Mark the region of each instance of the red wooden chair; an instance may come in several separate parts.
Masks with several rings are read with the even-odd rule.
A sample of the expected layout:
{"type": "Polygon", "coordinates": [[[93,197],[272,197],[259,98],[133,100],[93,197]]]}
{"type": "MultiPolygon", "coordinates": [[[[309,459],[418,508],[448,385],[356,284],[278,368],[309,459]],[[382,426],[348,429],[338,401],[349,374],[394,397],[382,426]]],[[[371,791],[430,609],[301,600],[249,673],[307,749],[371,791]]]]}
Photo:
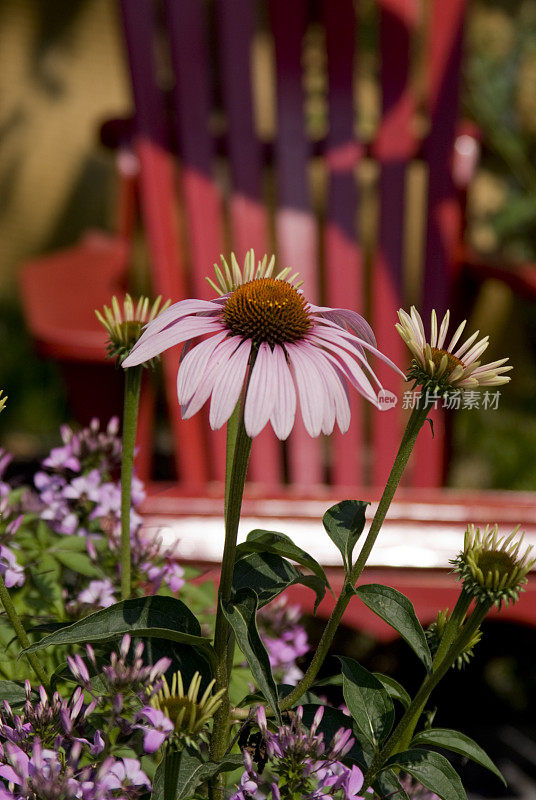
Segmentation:
{"type": "MultiPolygon", "coordinates": [[[[457,129],[458,94],[465,0],[428,2],[426,19],[420,17],[418,0],[377,0],[381,116],[374,137],[366,141],[356,134],[355,65],[360,69],[360,30],[353,0],[291,0],[216,0],[208,5],[197,0],[122,0],[121,13],[136,105],[131,145],[139,166],[138,195],[150,253],[154,293],[172,298],[212,296],[204,279],[221,252],[235,251],[240,262],[252,246],[258,256],[275,250],[279,264],[300,272],[309,299],[362,311],[373,326],[380,348],[401,366],[408,359],[394,327],[398,307],[407,306],[405,286],[405,238],[409,209],[406,195],[408,172],[417,161],[424,166],[427,178],[420,307],[425,319],[434,307],[442,313],[456,296],[463,270],[463,190],[475,159],[477,141],[457,129]],[[304,117],[303,45],[306,32],[312,29],[325,38],[328,131],[324,139],[312,141],[304,117]],[[261,35],[272,44],[278,122],[271,142],[262,140],[257,131],[251,57],[261,35]],[[378,218],[375,252],[363,248],[355,225],[363,196],[355,174],[365,161],[376,163],[378,218]],[[321,169],[327,188],[320,208],[311,201],[310,165],[321,169]],[[411,58],[417,36],[423,41],[424,90],[418,91],[411,58]]],[[[283,447],[267,429],[254,441],[250,471],[250,498],[258,497],[258,513],[267,496],[326,497],[356,496],[356,487],[368,487],[366,497],[385,481],[401,436],[405,415],[400,402],[393,411],[370,413],[358,398],[353,399],[351,428],[347,434],[312,440],[299,423],[283,447]]],[[[94,342],[93,308],[107,302],[126,263],[116,270],[105,258],[84,263],[91,291],[73,298],[88,311],[85,340],[73,332],[73,314],[68,319],[67,344],[61,342],[57,318],[46,328],[53,311],[61,316],[70,301],[60,284],[67,279],[58,257],[24,268],[23,289],[30,326],[49,356],[85,359],[86,342],[94,342]],[[39,287],[58,269],[60,285],[42,308],[39,287]]],[[[164,380],[180,485],[173,513],[192,513],[192,498],[219,494],[224,470],[224,437],[210,432],[201,414],[186,422],[180,420],[176,400],[177,353],[166,353],[163,359],[164,380]]],[[[433,443],[427,430],[421,435],[406,482],[408,487],[441,487],[444,471],[445,427],[438,412],[433,443]]],[[[536,297],[534,272],[522,269],[495,274],[536,297]]],[[[378,363],[377,372],[384,385],[402,397],[403,387],[378,363]]],[[[146,465],[150,444],[147,424],[140,442],[146,465]]],[[[431,495],[426,514],[433,520],[438,494],[431,495]]],[[[472,274],[482,277],[483,266],[472,259],[472,274]]],[[[159,500],[147,509],[156,514],[159,500]]]]}

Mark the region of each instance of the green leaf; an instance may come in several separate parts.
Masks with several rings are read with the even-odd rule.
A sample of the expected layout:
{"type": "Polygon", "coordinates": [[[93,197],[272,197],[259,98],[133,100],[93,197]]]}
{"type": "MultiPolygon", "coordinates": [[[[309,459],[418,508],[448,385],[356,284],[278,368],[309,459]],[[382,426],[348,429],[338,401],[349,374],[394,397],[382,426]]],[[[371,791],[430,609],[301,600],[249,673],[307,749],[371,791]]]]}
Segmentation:
{"type": "MultiPolygon", "coordinates": [[[[243,766],[243,758],[241,754],[227,755],[218,763],[203,761],[199,752],[193,749],[184,748],[180,753],[176,754],[178,758],[178,765],[176,791],[174,800],[185,800],[192,797],[200,784],[205,783],[220,772],[230,771],[243,766]]],[[[164,800],[165,772],[165,764],[168,750],[157,766],[153,781],[152,800],[164,800]]]]}
{"type": "Polygon", "coordinates": [[[376,776],[372,784],[372,787],[380,798],[389,798],[389,800],[409,800],[407,793],[402,787],[399,782],[394,771],[395,770],[386,769],[376,776]]]}
{"type": "Polygon", "coordinates": [[[253,588],[258,598],[258,608],[263,607],[290,586],[299,583],[309,587],[316,593],[315,610],[325,595],[325,583],[315,575],[304,575],[286,559],[278,555],[269,553],[254,553],[239,560],[235,565],[233,579],[233,589],[237,592],[244,588],[253,588]]]}
{"type": "Polygon", "coordinates": [[[256,615],[258,608],[258,601],[256,593],[252,589],[244,588],[235,594],[233,600],[223,606],[223,613],[234,631],[238,645],[245,656],[252,673],[259,688],[271,706],[278,719],[280,719],[277,690],[272,674],[268,654],[258,632],[256,621],[256,615]]]}
{"type": "Polygon", "coordinates": [[[443,800],[467,800],[466,795],[459,776],[446,758],[438,753],[429,750],[411,749],[394,755],[386,762],[385,767],[398,767],[409,774],[431,791],[435,793],[443,800]]]}
{"type": "Polygon", "coordinates": [[[432,660],[425,634],[415,612],[413,605],[407,597],[393,588],[379,584],[369,584],[356,587],[355,592],[368,607],[398,632],[414,651],[426,667],[427,671],[431,671],[432,665],[432,660]]]}
{"type": "Polygon", "coordinates": [[[102,571],[97,568],[91,561],[88,554],[60,550],[56,550],[55,555],[56,559],[67,568],[87,577],[102,577],[102,571]]]}
{"type": "Polygon", "coordinates": [[[374,672],[373,674],[383,686],[391,698],[400,701],[406,710],[411,702],[411,697],[401,684],[393,678],[378,672],[374,672]]]}
{"type": "MultiPolygon", "coordinates": [[[[329,706],[324,706],[324,713],[318,729],[324,736],[324,741],[328,746],[337,731],[341,728],[352,728],[353,734],[356,741],[352,748],[343,760],[355,763],[364,771],[368,768],[375,754],[375,747],[361,733],[356,727],[352,719],[340,710],[329,706]]],[[[306,727],[310,728],[320,703],[300,703],[303,708],[303,721],[306,727]]]]}
{"type": "Polygon", "coordinates": [[[410,747],[425,745],[432,745],[447,749],[457,753],[470,759],[494,773],[503,783],[506,787],[506,781],[500,771],[491,760],[484,750],[472,739],[463,733],[451,729],[431,728],[421,732],[414,737],[411,743],[410,747]]]}
{"type": "MultiPolygon", "coordinates": [[[[13,706],[24,704],[26,700],[26,693],[24,687],[12,681],[6,680],[0,680],[0,701],[6,701],[13,706]]],[[[35,692],[31,693],[36,696],[35,692]]]]}
{"type": "Polygon", "coordinates": [[[103,641],[129,633],[141,637],[154,637],[193,646],[199,649],[214,663],[215,654],[209,639],[201,636],[199,622],[186,605],[176,598],[161,596],[152,596],[126,600],[92,614],[45,637],[22,652],[34,652],[53,645],[74,644],[103,641]]]}
{"type": "Polygon", "coordinates": [[[329,587],[329,582],[322,566],[310,555],[295,544],[289,536],[279,532],[256,529],[249,533],[245,542],[238,545],[236,549],[237,559],[247,554],[256,552],[276,554],[292,560],[311,570],[316,575],[329,587]]]}
{"type": "Polygon", "coordinates": [[[352,555],[355,545],[365,526],[365,513],[368,502],[352,500],[344,500],[328,509],[323,516],[323,524],[328,535],[342,554],[345,570],[348,574],[352,567],[352,555]]]}
{"type": "Polygon", "coordinates": [[[345,657],[338,657],[342,664],[343,684],[343,693],[346,704],[359,729],[368,740],[377,746],[386,738],[390,731],[394,721],[394,707],[389,695],[381,683],[374,675],[352,659],[345,657]]]}

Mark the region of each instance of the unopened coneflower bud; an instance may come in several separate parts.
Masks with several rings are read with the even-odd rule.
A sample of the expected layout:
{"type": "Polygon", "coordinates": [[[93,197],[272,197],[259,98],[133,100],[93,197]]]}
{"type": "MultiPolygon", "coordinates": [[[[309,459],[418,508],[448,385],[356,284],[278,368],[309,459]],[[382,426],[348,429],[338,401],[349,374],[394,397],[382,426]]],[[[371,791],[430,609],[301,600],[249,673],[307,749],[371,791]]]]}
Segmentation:
{"type": "Polygon", "coordinates": [[[151,306],[148,297],[141,296],[135,304],[130,295],[126,294],[122,307],[116,297],[112,297],[111,308],[105,305],[102,311],[95,310],[96,317],[106,330],[109,336],[107,347],[107,356],[116,359],[119,364],[130,354],[132,348],[140,338],[143,327],[154,319],[170,305],[169,299],[162,306],[160,295],[151,306]]]}
{"type": "Polygon", "coordinates": [[[4,409],[7,400],[7,396],[3,395],[3,390],[0,389],[0,412],[4,409]]]}
{"type": "Polygon", "coordinates": [[[478,339],[479,331],[473,334],[460,346],[459,341],[467,321],[461,323],[447,345],[447,335],[451,313],[447,311],[439,327],[435,309],[431,314],[431,323],[429,339],[426,338],[423,322],[415,307],[412,307],[409,314],[402,309],[398,311],[399,322],[396,326],[399,333],[413,355],[413,360],[407,378],[426,389],[444,395],[454,390],[477,389],[503,385],[511,379],[505,373],[513,368],[506,365],[507,357],[484,365],[480,360],[489,343],[489,336],[478,339]]]}
{"type": "Polygon", "coordinates": [[[487,601],[499,608],[504,604],[516,602],[527,581],[527,575],[536,561],[536,558],[529,558],[532,546],[528,547],[522,553],[523,535],[516,539],[519,526],[507,537],[499,536],[497,525],[491,527],[487,525],[483,532],[473,525],[469,525],[465,534],[464,549],[452,562],[467,593],[478,601],[487,601]]]}
{"type": "Polygon", "coordinates": [[[201,676],[199,672],[195,673],[192,679],[187,693],[185,693],[181,672],[179,671],[173,675],[171,689],[165,677],[162,678],[162,689],[149,700],[152,706],[162,712],[173,722],[175,735],[181,739],[184,743],[196,747],[200,741],[206,741],[206,726],[219,706],[225,690],[212,694],[212,690],[215,683],[214,678],[209,684],[199,700],[199,691],[201,683],[201,676]]]}
{"type": "MultiPolygon", "coordinates": [[[[436,618],[425,631],[426,636],[432,657],[434,656],[437,651],[445,630],[449,617],[449,609],[439,611],[436,618]]],[[[469,662],[474,653],[474,649],[480,640],[482,635],[479,628],[473,635],[462,651],[452,665],[454,667],[460,669],[469,662]]]]}

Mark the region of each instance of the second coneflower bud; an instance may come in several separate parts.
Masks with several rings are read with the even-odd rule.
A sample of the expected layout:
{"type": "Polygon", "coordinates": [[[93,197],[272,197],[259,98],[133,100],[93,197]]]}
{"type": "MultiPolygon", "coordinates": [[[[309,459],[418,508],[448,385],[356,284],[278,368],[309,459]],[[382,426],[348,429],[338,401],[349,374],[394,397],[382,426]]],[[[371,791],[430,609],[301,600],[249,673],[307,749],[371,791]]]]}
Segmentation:
{"type": "Polygon", "coordinates": [[[473,525],[469,525],[466,532],[463,551],[451,562],[463,583],[464,590],[477,601],[489,602],[499,608],[504,604],[516,602],[528,579],[527,575],[536,561],[536,558],[529,558],[532,546],[528,547],[522,553],[523,536],[516,538],[519,526],[508,537],[500,537],[497,526],[486,526],[483,532],[473,525]]]}
{"type": "Polygon", "coordinates": [[[142,295],[135,304],[130,295],[126,294],[122,306],[116,297],[112,297],[111,308],[105,305],[102,311],[95,310],[96,317],[108,333],[107,356],[116,359],[119,365],[129,355],[133,346],[139,339],[145,325],[153,320],[170,305],[169,299],[162,305],[160,296],[150,305],[149,299],[142,295]]]}

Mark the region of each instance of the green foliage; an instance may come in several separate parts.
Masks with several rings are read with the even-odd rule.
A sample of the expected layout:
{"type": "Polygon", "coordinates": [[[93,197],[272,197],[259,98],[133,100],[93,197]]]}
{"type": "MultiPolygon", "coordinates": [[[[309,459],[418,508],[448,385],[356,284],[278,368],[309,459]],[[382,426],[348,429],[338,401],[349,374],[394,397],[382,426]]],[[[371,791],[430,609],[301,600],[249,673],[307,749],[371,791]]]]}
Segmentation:
{"type": "Polygon", "coordinates": [[[447,729],[431,728],[421,732],[414,737],[411,743],[411,747],[432,745],[450,750],[468,758],[479,764],[492,772],[506,785],[506,782],[501,772],[493,763],[489,757],[481,747],[469,737],[458,731],[447,729]]]}
{"type": "Polygon", "coordinates": [[[315,610],[325,595],[326,587],[325,582],[316,575],[306,575],[302,573],[286,559],[281,556],[269,553],[254,553],[240,559],[235,566],[233,578],[233,590],[237,593],[240,589],[253,587],[258,599],[258,608],[262,607],[274,599],[286,589],[298,582],[310,588],[316,593],[315,610]]]}
{"type": "Polygon", "coordinates": [[[296,562],[307,568],[314,574],[327,586],[329,585],[324,569],[314,558],[296,545],[289,536],[283,533],[256,529],[249,533],[244,543],[238,545],[236,549],[237,560],[247,553],[269,553],[279,555],[296,562]]]}
{"type": "Polygon", "coordinates": [[[362,601],[375,613],[397,631],[410,646],[423,663],[429,672],[432,666],[432,659],[424,631],[415,613],[414,607],[408,598],[394,588],[378,584],[360,585],[355,591],[362,601]]]}
{"type": "Polygon", "coordinates": [[[364,501],[344,500],[330,508],[323,516],[323,525],[329,536],[341,553],[345,570],[347,574],[351,571],[353,550],[365,526],[365,511],[369,503],[364,501]]]}
{"type": "Polygon", "coordinates": [[[443,800],[466,800],[466,795],[459,776],[446,758],[438,753],[426,750],[412,749],[393,755],[387,762],[385,768],[397,767],[409,774],[431,791],[435,793],[443,800]]]}
{"type": "Polygon", "coordinates": [[[388,736],[394,721],[394,708],[390,696],[380,681],[371,673],[352,659],[344,657],[339,657],[342,665],[344,699],[350,713],[361,733],[377,748],[388,736]]]}

